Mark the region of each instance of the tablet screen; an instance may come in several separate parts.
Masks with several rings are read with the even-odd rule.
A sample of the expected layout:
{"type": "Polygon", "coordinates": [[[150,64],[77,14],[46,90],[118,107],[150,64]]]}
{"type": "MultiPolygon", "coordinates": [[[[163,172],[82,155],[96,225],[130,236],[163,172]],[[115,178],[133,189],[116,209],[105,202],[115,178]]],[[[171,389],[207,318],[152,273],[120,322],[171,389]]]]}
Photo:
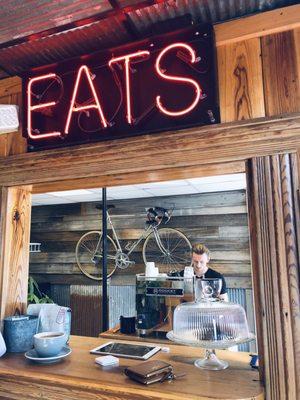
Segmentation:
{"type": "Polygon", "coordinates": [[[143,359],[148,358],[160,350],[160,347],[149,346],[115,342],[110,342],[90,351],[95,354],[107,354],[114,355],[122,357],[137,358],[143,359]]]}

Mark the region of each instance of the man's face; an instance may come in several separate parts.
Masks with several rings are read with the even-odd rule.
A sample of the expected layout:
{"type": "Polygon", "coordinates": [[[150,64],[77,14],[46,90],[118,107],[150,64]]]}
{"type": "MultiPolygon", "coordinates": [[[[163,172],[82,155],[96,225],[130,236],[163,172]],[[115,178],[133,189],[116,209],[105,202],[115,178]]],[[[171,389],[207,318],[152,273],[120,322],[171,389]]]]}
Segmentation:
{"type": "Polygon", "coordinates": [[[200,254],[192,253],[192,267],[193,265],[195,275],[200,277],[206,273],[208,269],[207,264],[209,261],[209,259],[206,253],[202,254],[200,254]]]}

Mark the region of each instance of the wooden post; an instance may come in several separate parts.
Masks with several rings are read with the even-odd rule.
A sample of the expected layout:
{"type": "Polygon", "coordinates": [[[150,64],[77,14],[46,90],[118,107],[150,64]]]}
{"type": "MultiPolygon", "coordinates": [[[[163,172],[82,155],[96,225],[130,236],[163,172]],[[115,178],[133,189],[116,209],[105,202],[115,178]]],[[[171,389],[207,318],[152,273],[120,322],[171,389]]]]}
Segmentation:
{"type": "Polygon", "coordinates": [[[266,399],[271,400],[278,400],[285,399],[290,400],[299,399],[300,389],[300,376],[296,369],[300,361],[300,318],[299,295],[299,268],[297,223],[299,223],[299,209],[295,194],[295,189],[299,188],[296,157],[295,153],[273,156],[252,158],[248,163],[248,199],[250,236],[253,270],[253,282],[255,297],[256,319],[259,351],[263,367],[262,376],[265,382],[266,390],[266,399]]]}
{"type": "Polygon", "coordinates": [[[9,315],[20,314],[26,311],[27,303],[28,278],[29,266],[29,248],[30,234],[31,212],[31,186],[21,186],[12,188],[1,188],[0,194],[1,200],[0,213],[1,211],[1,223],[0,227],[1,231],[0,242],[0,316],[2,322],[4,317],[9,315]]]}

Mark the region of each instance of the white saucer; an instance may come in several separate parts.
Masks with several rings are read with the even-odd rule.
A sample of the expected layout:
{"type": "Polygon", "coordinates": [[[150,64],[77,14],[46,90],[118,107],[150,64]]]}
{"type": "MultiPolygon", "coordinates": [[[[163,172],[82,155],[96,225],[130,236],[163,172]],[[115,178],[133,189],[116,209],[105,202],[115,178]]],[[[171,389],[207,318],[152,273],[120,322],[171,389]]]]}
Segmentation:
{"type": "Polygon", "coordinates": [[[39,356],[35,349],[30,350],[25,353],[25,357],[30,360],[41,364],[49,364],[57,362],[71,354],[72,350],[69,347],[65,346],[56,356],[48,357],[43,357],[39,356]]]}

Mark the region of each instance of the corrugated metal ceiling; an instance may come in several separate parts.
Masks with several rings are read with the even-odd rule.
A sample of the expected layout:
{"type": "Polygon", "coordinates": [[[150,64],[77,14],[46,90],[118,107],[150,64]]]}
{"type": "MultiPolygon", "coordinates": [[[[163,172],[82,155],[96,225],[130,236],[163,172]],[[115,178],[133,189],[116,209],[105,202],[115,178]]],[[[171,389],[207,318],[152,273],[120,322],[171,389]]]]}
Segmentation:
{"type": "Polygon", "coordinates": [[[166,1],[158,0],[139,1],[135,0],[62,0],[57,1],[41,0],[29,0],[22,2],[15,0],[0,1],[1,10],[0,15],[0,70],[0,78],[19,74],[33,67],[48,64],[76,56],[111,47],[141,38],[150,34],[164,32],[188,25],[193,21],[198,23],[203,22],[217,23],[255,13],[299,3],[294,0],[170,0],[166,1]]]}

